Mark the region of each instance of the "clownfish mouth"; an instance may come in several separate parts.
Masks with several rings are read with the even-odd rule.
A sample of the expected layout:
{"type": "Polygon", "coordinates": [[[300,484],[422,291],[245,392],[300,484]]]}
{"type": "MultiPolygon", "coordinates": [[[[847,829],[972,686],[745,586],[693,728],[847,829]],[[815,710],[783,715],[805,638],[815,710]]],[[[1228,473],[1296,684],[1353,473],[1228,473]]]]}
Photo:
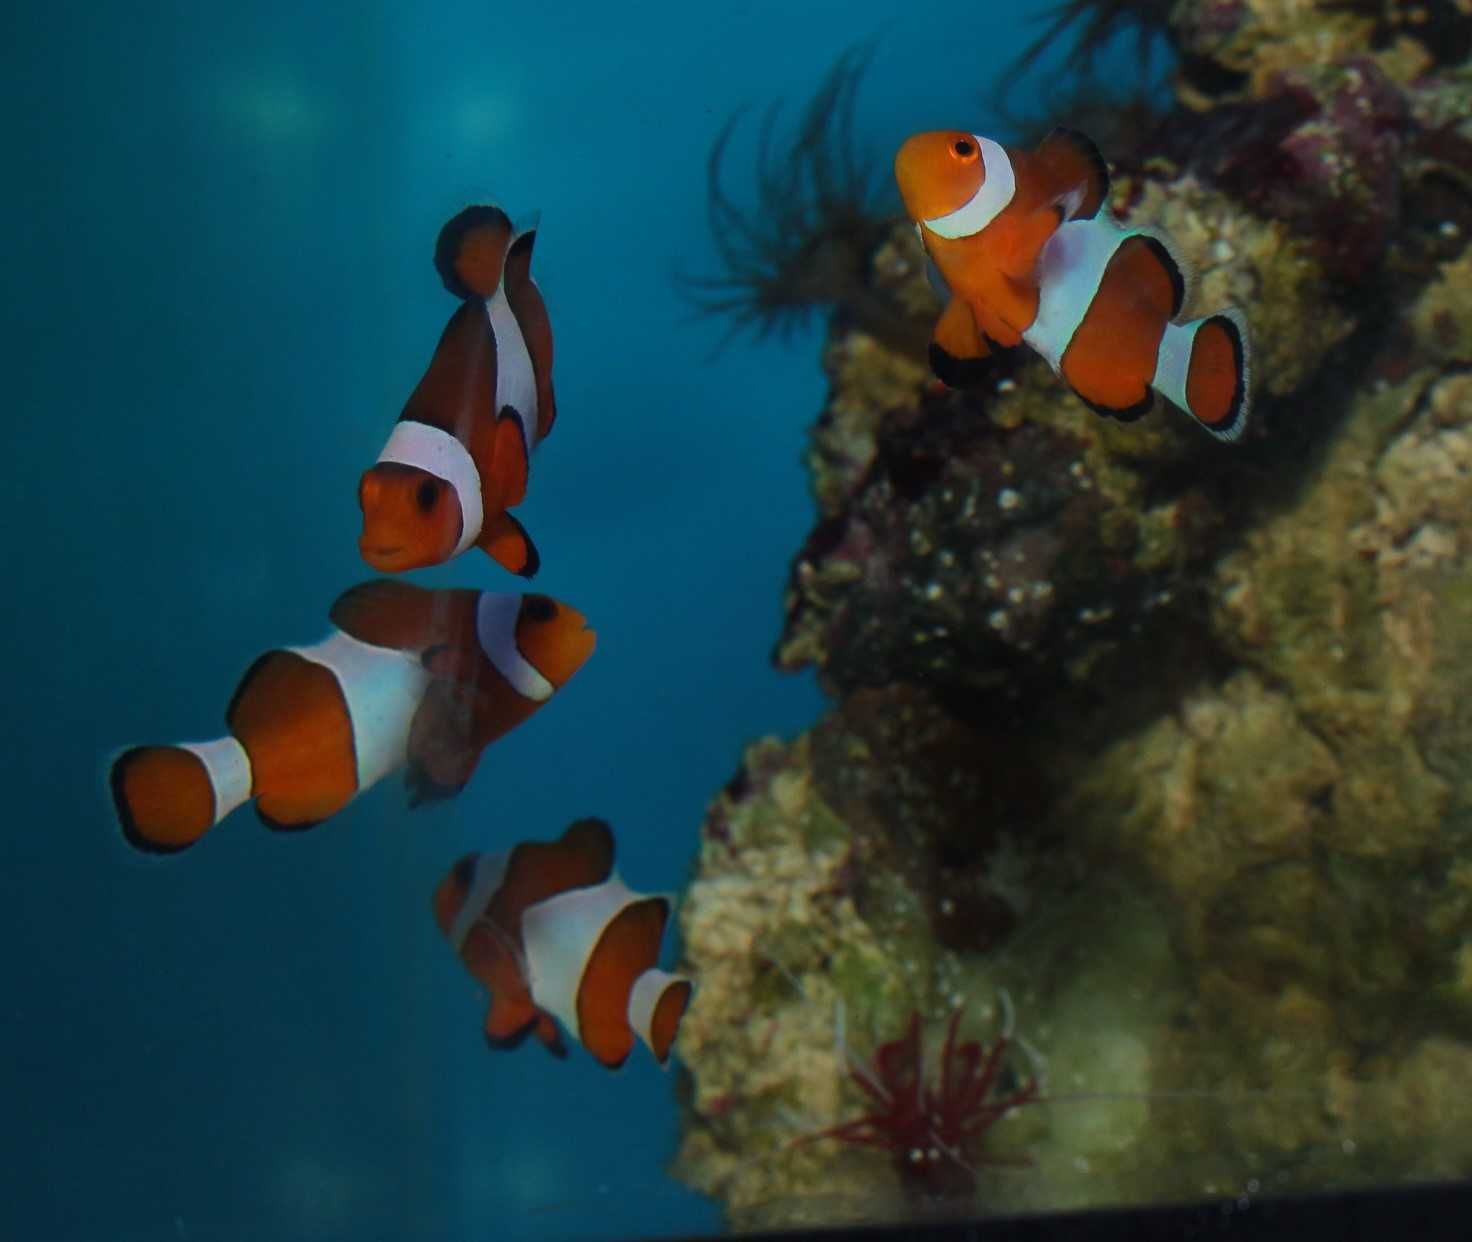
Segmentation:
{"type": "Polygon", "coordinates": [[[389,570],[404,559],[405,545],[375,545],[360,540],[360,554],[367,563],[378,569],[389,570]]]}

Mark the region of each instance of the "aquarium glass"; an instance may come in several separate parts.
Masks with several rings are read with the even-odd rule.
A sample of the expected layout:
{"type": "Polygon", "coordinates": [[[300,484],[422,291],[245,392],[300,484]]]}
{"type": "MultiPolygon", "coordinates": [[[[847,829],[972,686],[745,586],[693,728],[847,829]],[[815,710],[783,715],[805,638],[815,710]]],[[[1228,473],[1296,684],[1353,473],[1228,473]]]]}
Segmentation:
{"type": "Polygon", "coordinates": [[[21,1242],[241,1239],[614,1239],[1264,1197],[1465,1177],[1472,1162],[1472,27],[1465,1],[1098,0],[916,6],[872,0],[645,5],[22,3],[0,15],[4,406],[0,499],[7,550],[0,1066],[0,1235],[21,1242]]]}

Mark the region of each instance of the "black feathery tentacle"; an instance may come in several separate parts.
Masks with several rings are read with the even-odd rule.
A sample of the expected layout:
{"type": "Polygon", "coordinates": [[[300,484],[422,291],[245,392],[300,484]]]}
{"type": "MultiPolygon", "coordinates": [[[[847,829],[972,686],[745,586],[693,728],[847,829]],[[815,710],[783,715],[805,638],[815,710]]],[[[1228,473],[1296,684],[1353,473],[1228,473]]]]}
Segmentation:
{"type": "Polygon", "coordinates": [[[739,110],[719,130],[707,159],[707,215],[721,270],[704,275],[677,274],[677,284],[699,311],[731,318],[722,346],[737,332],[750,329],[760,337],[789,334],[816,308],[862,298],[869,259],[889,228],[890,218],[879,198],[875,161],[861,148],[854,131],[858,89],[875,48],[873,41],[848,49],[837,60],[803,110],[791,138],[784,142],[778,129],[783,107],[779,100],[764,111],[757,131],[752,206],[743,209],[727,189],[723,175],[733,134],[747,112],[739,110]]]}

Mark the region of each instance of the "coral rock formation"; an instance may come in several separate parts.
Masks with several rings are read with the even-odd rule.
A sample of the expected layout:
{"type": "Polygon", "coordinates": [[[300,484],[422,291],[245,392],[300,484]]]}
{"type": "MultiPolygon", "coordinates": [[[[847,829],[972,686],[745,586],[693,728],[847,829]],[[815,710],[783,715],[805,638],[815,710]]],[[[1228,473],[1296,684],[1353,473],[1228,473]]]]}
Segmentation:
{"type": "MultiPolygon", "coordinates": [[[[1115,210],[1169,230],[1198,274],[1197,305],[1244,304],[1254,327],[1256,411],[1247,443],[1224,450],[1166,410],[1124,426],[1086,410],[1029,354],[1005,356],[981,388],[946,392],[930,381],[919,355],[837,316],[824,359],[832,387],[810,441],[818,523],[793,563],[777,663],[816,669],[834,707],[795,743],[759,742],[711,811],[683,919],[689,965],[703,979],[681,1037],[690,1093],[679,1175],[723,1200],[737,1225],[903,1214],[915,1208],[884,1155],[803,1139],[863,1111],[848,1069],[921,1013],[935,1033],[959,1006],[967,1036],[987,1043],[1015,1011],[1012,1086],[1036,1072],[1043,1090],[986,1138],[1029,1166],[981,1171],[978,1198],[946,1209],[1042,1207],[1472,1174],[1472,805],[1472,138],[1472,19],[1451,0],[1421,6],[1179,0],[1171,14],[1184,105],[1141,151],[1118,153],[1115,210]]],[[[935,314],[912,234],[898,227],[871,255],[870,291],[901,321],[935,314]]]]}

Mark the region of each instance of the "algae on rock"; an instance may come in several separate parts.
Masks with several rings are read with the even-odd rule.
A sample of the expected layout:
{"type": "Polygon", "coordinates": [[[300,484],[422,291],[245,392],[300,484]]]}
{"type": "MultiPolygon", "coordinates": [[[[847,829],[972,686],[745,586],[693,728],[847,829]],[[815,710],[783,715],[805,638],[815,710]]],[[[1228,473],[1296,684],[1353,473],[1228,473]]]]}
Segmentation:
{"type": "MultiPolygon", "coordinates": [[[[1465,47],[1399,28],[1399,5],[1352,11],[1318,0],[1178,0],[1172,22],[1191,60],[1179,110],[1152,150],[1121,157],[1114,206],[1132,224],[1161,224],[1200,277],[1191,312],[1239,303],[1253,323],[1255,415],[1245,444],[1226,449],[1164,409],[1128,426],[1097,417],[1024,350],[1000,358],[985,385],[953,392],[932,383],[920,360],[837,317],[824,357],[832,388],[809,447],[819,521],[792,565],[778,666],[815,668],[834,705],[795,743],[759,742],[711,809],[683,918],[688,959],[701,982],[680,1039],[690,1093],[678,1174],[723,1201],[738,1226],[908,1214],[916,1203],[887,1155],[813,1137],[867,1107],[851,1071],[919,1011],[933,1032],[958,1007],[971,1037],[988,1041],[1015,1014],[1008,1081],[1039,1076],[1043,1094],[994,1127],[965,1158],[1025,1154],[1029,1169],[981,1168],[979,1201],[947,1208],[1039,1208],[1472,1174],[1472,1100],[1459,1086],[1472,1064],[1472,521],[1472,75],[1465,47]]],[[[871,258],[871,287],[899,319],[937,312],[912,232],[897,226],[871,258]]]]}

